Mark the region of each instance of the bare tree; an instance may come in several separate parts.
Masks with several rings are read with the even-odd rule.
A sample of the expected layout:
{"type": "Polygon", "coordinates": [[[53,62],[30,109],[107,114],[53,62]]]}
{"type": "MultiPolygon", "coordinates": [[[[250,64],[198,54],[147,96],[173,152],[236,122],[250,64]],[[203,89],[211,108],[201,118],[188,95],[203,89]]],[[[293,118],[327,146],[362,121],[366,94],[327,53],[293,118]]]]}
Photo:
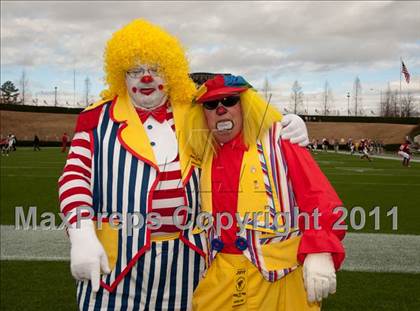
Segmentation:
{"type": "Polygon", "coordinates": [[[298,81],[293,82],[291,97],[293,108],[293,113],[296,114],[297,114],[298,111],[300,106],[303,102],[303,99],[304,95],[302,89],[303,88],[299,85],[298,81]]]}
{"type": "Polygon", "coordinates": [[[262,91],[264,95],[264,98],[267,102],[270,97],[271,91],[271,86],[270,82],[269,82],[267,77],[265,77],[263,86],[262,91]]]}
{"type": "Polygon", "coordinates": [[[73,69],[73,106],[75,105],[76,101],[76,71],[77,70],[73,69]]]}
{"type": "Polygon", "coordinates": [[[89,104],[89,99],[90,85],[90,81],[89,77],[86,77],[85,82],[85,105],[88,106],[89,104]]]}
{"type": "Polygon", "coordinates": [[[399,99],[398,91],[396,89],[395,91],[391,93],[391,103],[392,115],[390,116],[397,117],[399,115],[399,111],[398,107],[399,99]]]}
{"type": "Polygon", "coordinates": [[[413,95],[409,92],[405,96],[401,98],[401,117],[411,117],[415,115],[417,111],[413,95]]]}
{"type": "Polygon", "coordinates": [[[381,116],[386,117],[388,117],[393,116],[392,101],[392,93],[390,88],[388,85],[388,88],[383,97],[381,97],[380,107],[381,109],[381,116]]]}
{"type": "Polygon", "coordinates": [[[407,94],[407,96],[401,98],[401,105],[400,103],[399,92],[396,90],[392,91],[388,84],[388,87],[384,95],[385,96],[381,96],[380,109],[381,107],[381,116],[388,117],[399,117],[404,116],[406,117],[415,115],[416,111],[415,102],[412,94],[407,94]]]}
{"type": "Polygon", "coordinates": [[[362,86],[359,78],[358,75],[355,79],[353,87],[353,98],[355,106],[355,115],[357,116],[359,110],[362,110],[361,106],[362,96],[362,86]]]}
{"type": "Polygon", "coordinates": [[[27,91],[28,83],[29,83],[27,78],[25,70],[22,70],[22,74],[20,79],[19,82],[21,93],[21,104],[24,105],[25,105],[27,91]]]}
{"type": "Polygon", "coordinates": [[[330,112],[331,105],[333,98],[332,90],[330,86],[329,85],[328,80],[326,80],[324,86],[323,94],[322,95],[322,99],[323,115],[328,115],[330,112]]]}

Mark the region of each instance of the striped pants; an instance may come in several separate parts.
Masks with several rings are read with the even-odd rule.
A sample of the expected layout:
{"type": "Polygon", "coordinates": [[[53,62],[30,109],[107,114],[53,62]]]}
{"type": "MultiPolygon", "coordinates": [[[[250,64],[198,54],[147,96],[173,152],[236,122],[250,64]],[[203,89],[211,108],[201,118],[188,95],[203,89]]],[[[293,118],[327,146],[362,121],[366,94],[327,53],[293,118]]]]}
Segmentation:
{"type": "MultiPolygon", "coordinates": [[[[205,259],[178,239],[166,241],[156,242],[151,243],[151,249],[142,256],[112,293],[102,288],[96,294],[91,291],[91,281],[79,281],[77,285],[77,299],[80,310],[114,310],[118,311],[133,310],[191,310],[192,295],[205,269],[205,259]]],[[[103,281],[110,277],[105,275],[103,281]]]]}

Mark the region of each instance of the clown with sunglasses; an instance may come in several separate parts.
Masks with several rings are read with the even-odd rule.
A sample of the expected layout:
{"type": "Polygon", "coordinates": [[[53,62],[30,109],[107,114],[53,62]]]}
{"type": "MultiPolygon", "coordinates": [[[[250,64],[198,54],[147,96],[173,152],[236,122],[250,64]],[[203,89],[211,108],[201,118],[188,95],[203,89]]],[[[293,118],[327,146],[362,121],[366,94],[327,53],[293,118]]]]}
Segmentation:
{"type": "Polygon", "coordinates": [[[203,84],[197,93],[195,104],[187,118],[189,142],[195,155],[201,160],[201,173],[200,182],[202,210],[212,215],[214,219],[221,219],[221,228],[211,224],[206,231],[209,248],[207,273],[194,292],[193,310],[284,310],[288,311],[319,310],[321,300],[336,291],[336,271],[342,264],[345,254],[342,242],[345,232],[332,227],[341,214],[332,212],[334,208],[343,205],[336,193],[307,150],[283,138],[284,128],[281,122],[284,117],[270,105],[240,76],[218,75],[203,84]],[[306,213],[310,220],[294,217],[300,213],[306,213]]]}

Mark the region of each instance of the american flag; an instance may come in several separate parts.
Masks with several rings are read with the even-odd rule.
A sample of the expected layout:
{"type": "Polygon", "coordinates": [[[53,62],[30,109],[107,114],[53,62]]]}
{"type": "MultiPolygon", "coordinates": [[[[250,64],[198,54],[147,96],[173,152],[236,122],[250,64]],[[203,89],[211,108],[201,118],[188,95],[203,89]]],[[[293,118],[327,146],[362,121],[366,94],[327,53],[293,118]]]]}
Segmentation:
{"type": "Polygon", "coordinates": [[[403,61],[402,62],[402,72],[404,75],[406,82],[409,83],[410,81],[410,75],[403,61]]]}

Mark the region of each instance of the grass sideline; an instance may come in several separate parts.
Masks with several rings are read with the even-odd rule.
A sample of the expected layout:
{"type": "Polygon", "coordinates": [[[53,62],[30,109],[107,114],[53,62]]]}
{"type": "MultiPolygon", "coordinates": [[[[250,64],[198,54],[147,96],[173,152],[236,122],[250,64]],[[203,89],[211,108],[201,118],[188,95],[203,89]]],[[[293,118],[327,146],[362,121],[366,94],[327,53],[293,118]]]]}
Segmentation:
{"type": "MultiPolygon", "coordinates": [[[[348,209],[359,206],[365,210],[366,226],[359,232],[374,232],[404,234],[420,234],[420,213],[418,208],[420,204],[420,196],[416,195],[420,186],[420,163],[412,163],[411,168],[404,168],[397,160],[375,159],[371,162],[347,155],[317,152],[314,156],[323,171],[329,179],[348,209]],[[392,230],[391,218],[385,215],[393,206],[398,206],[398,230],[392,230]],[[374,217],[367,214],[376,206],[380,206],[380,230],[375,230],[373,222],[374,217]]],[[[65,162],[66,154],[60,152],[60,148],[45,148],[40,152],[35,152],[30,148],[20,148],[8,157],[0,156],[0,167],[1,171],[0,182],[0,224],[15,224],[14,207],[21,206],[27,211],[30,206],[38,206],[38,223],[43,212],[58,212],[58,197],[57,182],[65,162]]],[[[359,221],[360,215],[355,212],[355,219],[359,221]]],[[[349,224],[350,212],[346,220],[349,224]]],[[[56,217],[57,225],[61,219],[56,217]]],[[[349,231],[354,231],[350,227],[349,231]]]]}
{"type": "MultiPolygon", "coordinates": [[[[420,163],[411,163],[411,167],[407,168],[401,165],[401,161],[376,158],[369,162],[359,157],[339,154],[318,152],[314,157],[334,187],[345,206],[350,212],[352,208],[360,206],[365,210],[366,218],[366,226],[360,230],[349,228],[349,232],[357,231],[375,233],[412,234],[420,234],[420,209],[420,197],[417,192],[420,187],[420,163]],[[392,230],[392,217],[385,214],[395,206],[398,206],[398,230],[392,230]],[[374,230],[374,216],[367,216],[376,206],[380,206],[380,230],[374,230]]],[[[349,224],[350,214],[345,221],[349,224]]],[[[361,219],[356,212],[356,220],[361,219]]]]}
{"type": "MultiPolygon", "coordinates": [[[[77,310],[76,299],[75,283],[70,274],[69,262],[50,262],[0,261],[1,272],[0,297],[1,310],[23,310],[28,311],[43,310],[47,311],[51,310],[72,311],[77,310]]],[[[346,272],[342,271],[337,274],[338,289],[336,294],[323,301],[322,311],[351,311],[355,310],[372,311],[382,310],[395,311],[407,311],[420,310],[420,275],[385,273],[346,272]]]]}
{"type": "Polygon", "coordinates": [[[26,211],[31,206],[36,206],[38,209],[38,219],[43,212],[52,212],[57,213],[59,209],[58,204],[58,178],[61,174],[64,166],[67,154],[61,152],[59,148],[54,147],[48,148],[42,148],[42,151],[34,152],[32,148],[28,148],[22,147],[11,153],[9,157],[3,156],[0,157],[0,224],[15,224],[14,208],[21,205],[26,211]]]}

